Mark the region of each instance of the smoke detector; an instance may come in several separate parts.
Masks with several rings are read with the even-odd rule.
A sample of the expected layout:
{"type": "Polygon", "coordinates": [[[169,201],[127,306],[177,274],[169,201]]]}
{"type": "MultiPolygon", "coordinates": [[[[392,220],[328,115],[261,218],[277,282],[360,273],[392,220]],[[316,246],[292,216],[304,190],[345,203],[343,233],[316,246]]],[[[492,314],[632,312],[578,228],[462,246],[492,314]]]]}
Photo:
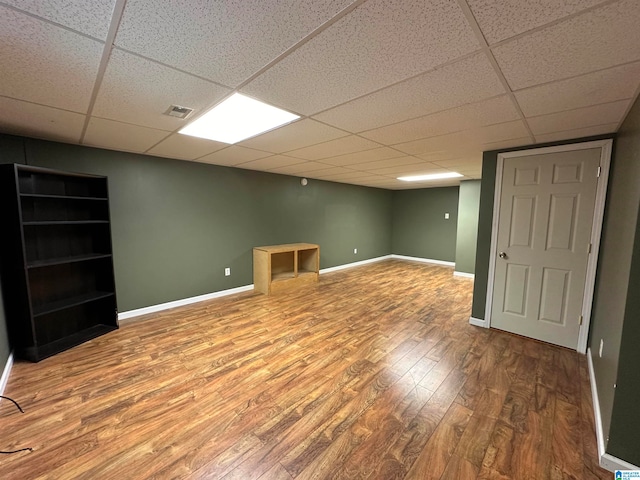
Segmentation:
{"type": "Polygon", "coordinates": [[[163,113],[166,115],[183,119],[187,118],[193,111],[194,109],[186,107],[176,105],[172,105],[163,113]]]}

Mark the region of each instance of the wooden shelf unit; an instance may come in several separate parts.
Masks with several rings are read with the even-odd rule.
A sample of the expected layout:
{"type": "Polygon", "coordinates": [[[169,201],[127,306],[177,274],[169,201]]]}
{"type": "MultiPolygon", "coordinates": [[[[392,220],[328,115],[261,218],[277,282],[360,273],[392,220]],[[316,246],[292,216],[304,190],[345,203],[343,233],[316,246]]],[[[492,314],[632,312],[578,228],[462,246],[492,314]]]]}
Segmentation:
{"type": "Polygon", "coordinates": [[[0,250],[5,310],[10,343],[17,357],[36,362],[98,336],[118,328],[109,211],[107,177],[70,173],[16,164],[0,165],[0,219],[3,233],[0,237],[0,250]]]}
{"type": "Polygon", "coordinates": [[[255,247],[253,251],[253,266],[254,290],[269,295],[279,291],[287,290],[305,284],[317,282],[319,277],[319,245],[306,243],[289,244],[255,247]]]}

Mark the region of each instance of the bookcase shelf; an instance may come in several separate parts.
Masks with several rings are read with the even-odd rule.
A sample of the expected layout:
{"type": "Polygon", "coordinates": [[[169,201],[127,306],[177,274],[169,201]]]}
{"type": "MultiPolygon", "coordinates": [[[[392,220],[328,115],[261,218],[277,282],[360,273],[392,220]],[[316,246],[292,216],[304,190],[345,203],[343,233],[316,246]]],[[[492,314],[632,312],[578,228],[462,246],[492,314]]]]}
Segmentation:
{"type": "Polygon", "coordinates": [[[5,234],[0,236],[4,303],[11,346],[18,357],[37,361],[118,328],[111,239],[107,177],[70,173],[22,165],[0,165],[0,218],[5,234]]]}
{"type": "Polygon", "coordinates": [[[319,277],[319,246],[315,244],[302,243],[290,244],[256,247],[253,250],[254,290],[269,295],[273,293],[309,283],[317,282],[319,277]]]}

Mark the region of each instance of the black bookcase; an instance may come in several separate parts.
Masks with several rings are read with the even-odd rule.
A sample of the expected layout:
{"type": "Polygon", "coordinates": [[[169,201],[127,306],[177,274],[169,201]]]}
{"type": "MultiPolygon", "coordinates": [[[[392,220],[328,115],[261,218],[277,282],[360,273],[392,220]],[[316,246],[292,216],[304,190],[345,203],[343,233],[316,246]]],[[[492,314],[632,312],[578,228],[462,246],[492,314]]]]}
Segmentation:
{"type": "Polygon", "coordinates": [[[2,268],[3,297],[10,342],[17,357],[37,362],[47,357],[118,328],[110,224],[107,177],[64,172],[16,164],[0,165],[0,264],[2,268]]]}

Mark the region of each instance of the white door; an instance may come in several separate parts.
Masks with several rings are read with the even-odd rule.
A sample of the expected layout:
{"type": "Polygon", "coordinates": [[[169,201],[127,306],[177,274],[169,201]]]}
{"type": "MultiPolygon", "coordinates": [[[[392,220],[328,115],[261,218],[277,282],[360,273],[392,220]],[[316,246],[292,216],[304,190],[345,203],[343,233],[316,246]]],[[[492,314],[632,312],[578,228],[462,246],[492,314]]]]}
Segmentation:
{"type": "Polygon", "coordinates": [[[504,162],[500,198],[491,319],[492,327],[574,349],[578,344],[595,203],[601,148],[584,149],[506,158],[504,162]]]}

